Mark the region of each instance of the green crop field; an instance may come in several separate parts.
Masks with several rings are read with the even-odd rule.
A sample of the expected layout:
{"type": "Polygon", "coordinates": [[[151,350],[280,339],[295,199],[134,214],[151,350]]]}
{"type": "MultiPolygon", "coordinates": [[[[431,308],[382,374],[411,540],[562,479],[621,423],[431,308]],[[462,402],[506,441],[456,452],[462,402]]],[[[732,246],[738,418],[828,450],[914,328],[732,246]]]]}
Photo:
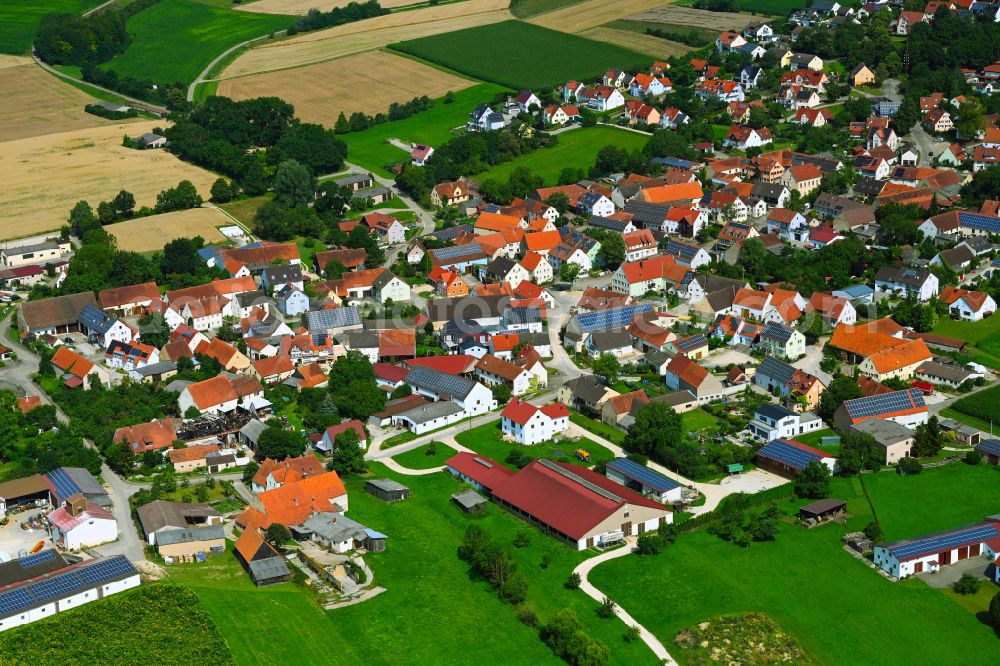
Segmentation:
{"type": "Polygon", "coordinates": [[[526,446],[511,442],[503,441],[499,421],[495,421],[458,434],[455,439],[460,444],[478,453],[495,460],[515,470],[514,465],[508,463],[504,460],[510,452],[515,450],[521,455],[536,458],[543,458],[587,466],[606,463],[615,458],[612,452],[590,439],[582,438],[575,442],[569,440],[543,442],[535,445],[526,446]],[[583,449],[590,453],[591,459],[589,463],[582,462],[574,456],[577,449],[583,449]]]}
{"type": "Polygon", "coordinates": [[[150,663],[167,664],[234,664],[233,660],[212,619],[191,591],[182,587],[160,583],[144,585],[25,626],[11,629],[0,634],[0,661],[6,666],[36,666],[40,664],[120,664],[150,663]]]}
{"type": "Polygon", "coordinates": [[[586,81],[601,76],[609,67],[636,68],[651,61],[651,57],[611,44],[592,40],[517,21],[507,21],[393,44],[389,47],[484,81],[489,81],[512,88],[535,88],[563,83],[571,79],[586,81]]]}
{"type": "Polygon", "coordinates": [[[394,460],[404,467],[411,469],[427,469],[441,466],[456,453],[454,449],[441,442],[432,442],[434,449],[431,453],[430,444],[423,445],[407,452],[393,456],[394,460]]]}
{"type": "Polygon", "coordinates": [[[739,0],[738,4],[741,11],[775,16],[786,17],[792,10],[799,9],[804,9],[809,3],[804,0],[739,0]]]}
{"type": "Polygon", "coordinates": [[[405,119],[377,125],[361,132],[349,133],[340,137],[348,143],[349,156],[347,160],[388,178],[393,175],[384,167],[409,159],[407,153],[387,142],[387,138],[396,138],[407,143],[422,143],[438,146],[453,137],[451,129],[464,126],[476,104],[490,102],[495,95],[510,90],[493,84],[479,84],[454,93],[451,104],[445,104],[442,99],[436,100],[432,108],[405,119]]]}
{"type": "MultiPolygon", "coordinates": [[[[981,424],[988,424],[1000,410],[1000,386],[993,387],[978,391],[961,398],[952,404],[951,409],[974,418],[981,424]]],[[[979,428],[989,431],[989,429],[980,424],[979,428]]]]}
{"type": "MultiPolygon", "coordinates": [[[[840,539],[845,532],[862,529],[872,518],[867,503],[847,479],[834,479],[833,496],[847,500],[852,518],[846,527],[830,524],[810,530],[783,522],[776,540],[741,549],[702,530],[684,536],[658,556],[618,559],[595,568],[589,580],[654,633],[681,663],[688,663],[685,652],[672,643],[677,632],[714,617],[751,612],[765,612],[795,638],[813,662],[821,664],[956,663],[954,645],[962,645],[965,654],[993,654],[997,648],[995,632],[941,590],[933,589],[918,579],[892,583],[844,551],[840,539]],[[893,629],[887,632],[884,618],[891,616],[893,629]],[[941,627],[947,627],[948,641],[941,640],[941,627]]],[[[876,475],[900,495],[884,506],[876,505],[883,520],[896,511],[925,514],[946,510],[948,526],[982,519],[980,506],[962,507],[966,493],[953,498],[935,490],[929,499],[924,493],[933,486],[937,470],[928,470],[918,477],[904,478],[890,472],[876,475]],[[905,483],[917,479],[920,486],[905,483]],[[953,509],[940,505],[953,502],[953,509]]],[[[967,479],[980,493],[986,486],[974,471],[967,479]]],[[[790,516],[803,501],[782,503],[781,509],[790,516]]],[[[958,469],[967,474],[971,469],[959,464],[958,469]]]]}
{"type": "Polygon", "coordinates": [[[516,168],[525,167],[544,179],[547,185],[556,185],[561,171],[566,167],[581,168],[586,171],[593,166],[598,152],[607,145],[613,145],[631,152],[641,148],[649,141],[649,136],[609,126],[598,126],[569,131],[559,135],[557,144],[550,147],[537,149],[514,160],[498,165],[487,171],[475,176],[480,182],[489,178],[505,181],[516,168]]]}
{"type": "Polygon", "coordinates": [[[624,624],[617,620],[600,620],[596,614],[597,604],[580,592],[562,588],[573,567],[590,554],[576,552],[492,504],[482,517],[467,517],[449,498],[463,486],[446,473],[415,477],[395,474],[378,464],[371,465],[374,476],[393,478],[412,489],[412,499],[388,505],[363,490],[364,479],[349,479],[350,517],[388,535],[386,551],[364,555],[374,574],[374,582],[388,590],[377,597],[353,606],[325,612],[307,589],[292,582],[257,590],[229,552],[205,563],[170,567],[171,579],[194,590],[216,622],[239,664],[318,664],[361,662],[373,664],[435,664],[463,662],[468,654],[484,664],[549,665],[562,664],[529,627],[518,621],[515,608],[500,601],[488,583],[470,574],[468,566],[455,553],[467,525],[474,521],[510,550],[518,568],[528,578],[529,586],[525,607],[535,611],[543,622],[560,608],[573,608],[589,634],[609,645],[613,664],[654,665],[655,658],[642,642],[623,643],[624,624]],[[516,549],[511,544],[519,530],[530,534],[530,544],[516,549]],[[547,569],[540,566],[544,555],[550,557],[547,569]],[[263,633],[281,640],[261,639],[263,633]]]}
{"type": "Polygon", "coordinates": [[[566,7],[584,1],[582,0],[512,0],[510,7],[511,13],[518,18],[522,19],[527,18],[566,7]]]}
{"type": "Polygon", "coordinates": [[[46,0],[42,2],[35,0],[4,0],[0,6],[0,53],[19,55],[28,54],[40,21],[46,14],[58,12],[80,13],[99,5],[102,0],[46,0]]]}
{"type": "Polygon", "coordinates": [[[292,17],[235,11],[228,0],[164,0],[140,12],[128,20],[127,29],[133,40],[126,50],[103,67],[116,71],[121,76],[128,76],[166,83],[182,82],[189,83],[215,58],[231,46],[250,39],[283,30],[291,24],[292,17]]]}

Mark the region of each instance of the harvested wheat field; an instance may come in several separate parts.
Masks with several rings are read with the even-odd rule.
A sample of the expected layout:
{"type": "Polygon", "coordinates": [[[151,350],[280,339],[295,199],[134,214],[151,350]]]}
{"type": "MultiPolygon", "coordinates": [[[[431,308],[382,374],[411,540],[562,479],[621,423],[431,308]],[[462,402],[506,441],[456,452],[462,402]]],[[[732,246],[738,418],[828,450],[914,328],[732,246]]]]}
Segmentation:
{"type": "Polygon", "coordinates": [[[576,33],[640,12],[664,5],[664,0],[590,0],[550,12],[528,20],[531,23],[563,32],[576,33]]]}
{"type": "Polygon", "coordinates": [[[671,56],[684,54],[694,49],[693,47],[680,43],[632,31],[601,26],[583,31],[577,34],[583,37],[614,44],[661,59],[671,56]]]}
{"type": "Polygon", "coordinates": [[[749,14],[714,12],[686,7],[674,6],[667,6],[626,17],[630,20],[694,27],[722,32],[728,30],[741,30],[751,22],[760,22],[760,18],[749,14]]]}
{"type": "Polygon", "coordinates": [[[162,190],[186,179],[191,181],[205,197],[216,176],[209,172],[183,162],[163,150],[133,150],[121,146],[123,134],[135,135],[151,131],[163,121],[145,121],[127,124],[120,123],[0,143],[0,171],[4,176],[4,186],[0,191],[0,239],[17,238],[57,229],[64,223],[71,208],[78,200],[86,200],[95,206],[100,200],[109,199],[122,189],[132,192],[139,207],[155,204],[156,195],[162,190]]]}
{"type": "MultiPolygon", "coordinates": [[[[296,15],[303,15],[313,8],[323,12],[327,12],[335,8],[345,6],[353,0],[258,0],[249,4],[234,5],[233,9],[240,11],[271,14],[296,15]]],[[[416,3],[420,0],[379,0],[379,4],[384,8],[392,9],[416,3]]]]}
{"type": "Polygon", "coordinates": [[[386,15],[309,33],[276,43],[268,44],[252,49],[231,63],[219,78],[223,79],[287,69],[326,61],[383,47],[391,43],[508,20],[513,17],[508,10],[509,0],[466,0],[461,2],[386,15]]]}
{"type": "Polygon", "coordinates": [[[294,105],[297,117],[304,121],[333,126],[340,112],[350,116],[352,112],[363,112],[370,115],[386,111],[393,102],[402,103],[423,95],[433,98],[471,86],[473,82],[406,58],[381,51],[370,51],[347,57],[285,71],[260,74],[225,80],[219,84],[218,94],[239,100],[269,95],[275,95],[294,105]]]}
{"type": "Polygon", "coordinates": [[[0,112],[0,142],[89,127],[112,124],[117,121],[106,120],[85,112],[83,106],[97,101],[85,93],[63,82],[33,63],[30,59],[4,56],[0,60],[0,99],[4,100],[0,112]]]}
{"type": "Polygon", "coordinates": [[[232,225],[231,219],[217,209],[211,208],[197,208],[135,219],[110,225],[104,228],[116,239],[118,248],[125,251],[142,252],[161,250],[165,244],[178,238],[201,236],[208,244],[226,241],[225,237],[218,231],[218,227],[232,225]]]}

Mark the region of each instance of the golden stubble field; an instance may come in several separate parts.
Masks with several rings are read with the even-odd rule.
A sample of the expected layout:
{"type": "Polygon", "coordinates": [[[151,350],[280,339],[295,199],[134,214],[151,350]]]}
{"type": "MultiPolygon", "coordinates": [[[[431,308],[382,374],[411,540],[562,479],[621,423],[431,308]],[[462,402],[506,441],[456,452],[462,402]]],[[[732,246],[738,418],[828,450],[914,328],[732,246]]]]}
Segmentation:
{"type": "Polygon", "coordinates": [[[578,33],[580,36],[615,44],[660,59],[676,55],[682,55],[691,51],[693,47],[677,42],[632,31],[603,26],[593,27],[578,33]]]}
{"type": "Polygon", "coordinates": [[[208,244],[224,242],[226,238],[217,230],[221,226],[232,226],[233,222],[224,214],[215,208],[197,208],[134,219],[106,226],[105,229],[116,239],[118,248],[125,251],[146,252],[162,250],[165,244],[178,238],[202,236],[208,244]]]}
{"type": "Polygon", "coordinates": [[[387,111],[392,102],[402,103],[423,95],[433,98],[471,86],[473,82],[406,58],[381,51],[370,51],[364,53],[284,71],[259,74],[224,80],[219,83],[218,94],[239,100],[269,95],[275,95],[294,105],[298,117],[303,121],[323,124],[332,127],[341,111],[350,116],[353,111],[371,114],[387,111]]]}
{"type": "Polygon", "coordinates": [[[665,0],[590,0],[576,4],[532,18],[528,22],[562,32],[577,33],[620,19],[639,12],[643,12],[663,5],[665,0]]]}
{"type": "MultiPolygon", "coordinates": [[[[313,8],[323,12],[328,12],[334,8],[346,6],[353,0],[260,0],[248,4],[234,5],[233,10],[257,13],[293,15],[303,15],[313,8]]],[[[416,0],[379,0],[379,4],[383,7],[389,9],[415,4],[416,0]]]]}
{"type": "Polygon", "coordinates": [[[38,136],[57,131],[66,131],[88,127],[106,126],[126,121],[111,121],[86,113],[84,106],[97,100],[46,72],[29,58],[14,56],[0,56],[0,100],[4,100],[0,108],[0,142],[38,136]]]}
{"type": "MultiPolygon", "coordinates": [[[[386,15],[297,36],[290,39],[257,47],[242,55],[227,67],[219,78],[223,79],[293,68],[326,61],[380,48],[391,43],[503,21],[513,18],[508,10],[509,0],[466,0],[461,2],[386,15]]],[[[380,72],[370,72],[374,83],[380,72]]]]}
{"type": "Polygon", "coordinates": [[[720,32],[728,30],[741,30],[748,24],[762,21],[761,17],[746,14],[717,12],[677,6],[665,6],[626,17],[631,20],[703,28],[720,32]]]}
{"type": "Polygon", "coordinates": [[[66,222],[70,209],[78,200],[86,200],[95,206],[102,200],[109,200],[121,189],[133,192],[138,206],[154,205],[158,192],[186,179],[191,181],[206,199],[216,175],[187,163],[162,150],[133,150],[121,146],[123,135],[137,136],[162,125],[163,121],[142,121],[133,123],[119,123],[8,141],[0,143],[0,172],[5,180],[0,192],[0,239],[18,238],[57,229],[66,222]]]}

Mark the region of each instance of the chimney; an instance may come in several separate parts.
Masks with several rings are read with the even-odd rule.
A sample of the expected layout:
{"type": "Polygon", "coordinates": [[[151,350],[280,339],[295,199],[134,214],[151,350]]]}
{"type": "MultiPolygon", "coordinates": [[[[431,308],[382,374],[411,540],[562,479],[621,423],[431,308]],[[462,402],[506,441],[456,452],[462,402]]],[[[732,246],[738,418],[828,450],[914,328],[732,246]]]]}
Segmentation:
{"type": "Polygon", "coordinates": [[[87,505],[87,501],[83,494],[78,493],[67,498],[65,504],[68,512],[71,516],[76,517],[86,511],[87,505]]]}

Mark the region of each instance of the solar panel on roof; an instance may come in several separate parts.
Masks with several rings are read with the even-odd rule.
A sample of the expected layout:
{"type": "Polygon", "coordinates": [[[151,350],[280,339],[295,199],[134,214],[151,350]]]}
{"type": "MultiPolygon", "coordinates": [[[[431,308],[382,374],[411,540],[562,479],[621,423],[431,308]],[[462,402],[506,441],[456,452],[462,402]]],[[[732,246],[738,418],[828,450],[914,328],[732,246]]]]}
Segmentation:
{"type": "Polygon", "coordinates": [[[0,593],[0,615],[8,615],[31,606],[36,603],[24,588],[16,588],[0,593]]]}
{"type": "Polygon", "coordinates": [[[876,416],[893,412],[904,411],[925,406],[923,398],[918,389],[907,389],[899,391],[849,400],[844,403],[849,415],[855,419],[876,416]]]}
{"type": "Polygon", "coordinates": [[[657,472],[626,458],[618,458],[608,463],[607,467],[613,469],[630,478],[655,491],[664,492],[679,487],[679,483],[657,472]]]}
{"type": "Polygon", "coordinates": [[[994,538],[1000,534],[1000,530],[992,525],[979,525],[972,527],[947,534],[913,540],[889,548],[889,552],[899,559],[904,559],[927,553],[946,550],[967,543],[986,540],[994,538]]]}
{"type": "Polygon", "coordinates": [[[55,557],[55,550],[47,550],[39,553],[20,558],[19,562],[22,568],[34,566],[42,562],[49,561],[55,557]]]}
{"type": "Polygon", "coordinates": [[[84,587],[84,585],[75,571],[71,571],[54,577],[30,583],[27,586],[29,591],[37,600],[42,602],[65,596],[84,587]]]}
{"type": "Polygon", "coordinates": [[[624,327],[632,323],[635,316],[652,310],[652,304],[638,304],[578,315],[576,318],[577,324],[583,332],[589,332],[614,328],[624,327]]]}
{"type": "Polygon", "coordinates": [[[129,560],[123,556],[116,556],[109,559],[99,561],[94,564],[75,570],[86,584],[94,584],[121,577],[136,572],[133,566],[129,560]]]}
{"type": "Polygon", "coordinates": [[[786,440],[776,439],[767,444],[758,451],[759,455],[772,459],[790,466],[797,469],[803,469],[809,462],[818,461],[822,458],[818,454],[806,451],[793,445],[786,440]]]}
{"type": "Polygon", "coordinates": [[[477,242],[466,245],[444,248],[433,250],[434,256],[440,260],[452,260],[466,256],[482,253],[482,248],[477,242]]]}
{"type": "Polygon", "coordinates": [[[988,439],[982,441],[976,448],[976,450],[982,453],[986,453],[997,456],[1000,456],[1000,440],[992,439],[988,439]]]}
{"type": "Polygon", "coordinates": [[[466,378],[440,372],[423,366],[417,366],[410,370],[404,381],[418,387],[441,395],[446,394],[463,400],[472,390],[476,383],[466,378]]]}
{"type": "Polygon", "coordinates": [[[976,213],[975,212],[959,212],[960,225],[967,227],[992,232],[1000,232],[1000,218],[990,216],[976,213]]]}

